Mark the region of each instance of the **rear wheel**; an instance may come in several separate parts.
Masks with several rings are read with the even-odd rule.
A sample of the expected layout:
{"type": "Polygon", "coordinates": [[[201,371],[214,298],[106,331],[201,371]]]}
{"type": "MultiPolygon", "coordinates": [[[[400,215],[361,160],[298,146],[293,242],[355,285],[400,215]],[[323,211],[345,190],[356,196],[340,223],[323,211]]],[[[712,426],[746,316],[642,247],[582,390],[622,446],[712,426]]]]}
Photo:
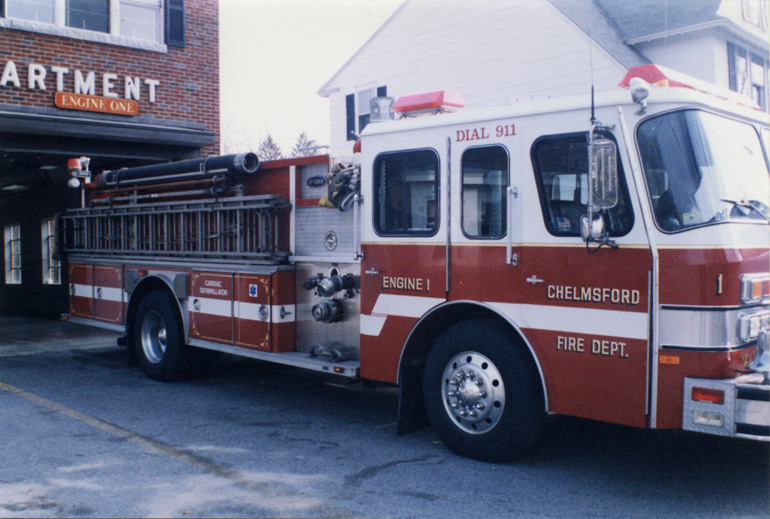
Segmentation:
{"type": "Polygon", "coordinates": [[[192,353],[184,343],[184,336],[181,320],[177,311],[175,298],[165,291],[155,291],[148,294],[140,303],[136,315],[134,342],[137,357],[140,365],[145,373],[152,379],[164,381],[170,381],[182,379],[189,375],[192,365],[192,353]]]}
{"type": "Polygon", "coordinates": [[[426,364],[424,379],[424,392],[427,411],[432,423],[447,446],[456,453],[479,460],[498,462],[508,460],[520,454],[532,445],[539,435],[545,414],[540,380],[533,362],[519,341],[515,340],[505,327],[495,320],[479,319],[456,324],[441,335],[430,352],[426,364]]]}

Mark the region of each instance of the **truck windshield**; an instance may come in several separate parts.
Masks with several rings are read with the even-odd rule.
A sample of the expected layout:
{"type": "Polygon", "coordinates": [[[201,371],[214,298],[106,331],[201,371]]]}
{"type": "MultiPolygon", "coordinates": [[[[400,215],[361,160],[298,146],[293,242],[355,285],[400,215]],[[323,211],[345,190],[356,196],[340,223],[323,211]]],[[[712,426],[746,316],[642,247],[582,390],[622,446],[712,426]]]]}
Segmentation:
{"type": "Polygon", "coordinates": [[[670,113],[655,117],[641,123],[636,133],[649,195],[658,227],[667,233],[724,221],[741,222],[766,222],[770,214],[770,176],[759,135],[753,126],[702,111],[690,110],[670,113]]]}

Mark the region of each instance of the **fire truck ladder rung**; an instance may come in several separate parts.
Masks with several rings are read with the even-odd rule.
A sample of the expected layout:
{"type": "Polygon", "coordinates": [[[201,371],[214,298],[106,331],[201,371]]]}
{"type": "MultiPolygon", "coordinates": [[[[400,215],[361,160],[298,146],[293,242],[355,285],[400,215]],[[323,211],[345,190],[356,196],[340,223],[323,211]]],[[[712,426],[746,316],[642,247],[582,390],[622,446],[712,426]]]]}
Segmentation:
{"type": "Polygon", "coordinates": [[[64,252],[101,255],[162,256],[196,259],[215,259],[238,258],[259,260],[263,262],[282,262],[288,258],[290,252],[279,249],[279,212],[290,207],[276,195],[268,195],[206,201],[202,200],[95,207],[71,210],[60,217],[61,246],[64,252]]]}

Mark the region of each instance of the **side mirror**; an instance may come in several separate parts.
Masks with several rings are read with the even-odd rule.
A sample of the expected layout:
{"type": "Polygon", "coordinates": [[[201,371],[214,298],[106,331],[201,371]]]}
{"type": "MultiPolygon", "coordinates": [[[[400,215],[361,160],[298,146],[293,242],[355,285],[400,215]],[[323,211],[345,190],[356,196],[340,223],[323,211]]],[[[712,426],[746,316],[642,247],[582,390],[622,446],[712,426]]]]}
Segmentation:
{"type": "Polygon", "coordinates": [[[616,145],[612,140],[594,137],[592,129],[591,138],[588,145],[589,165],[589,192],[587,214],[581,218],[581,237],[586,243],[593,242],[599,243],[599,247],[606,245],[616,248],[613,241],[608,238],[604,218],[601,212],[615,207],[618,202],[618,185],[617,152],[616,145]]]}
{"type": "Polygon", "coordinates": [[[590,221],[588,215],[583,215],[580,220],[581,226],[581,236],[583,241],[587,242],[591,241],[596,242],[601,242],[605,236],[605,227],[604,218],[599,214],[595,214],[590,221]]]}
{"type": "Polygon", "coordinates": [[[589,214],[602,210],[610,209],[616,206],[618,202],[618,189],[617,152],[615,143],[608,139],[597,139],[588,144],[589,162],[589,186],[590,196],[589,203],[590,207],[589,214]]]}

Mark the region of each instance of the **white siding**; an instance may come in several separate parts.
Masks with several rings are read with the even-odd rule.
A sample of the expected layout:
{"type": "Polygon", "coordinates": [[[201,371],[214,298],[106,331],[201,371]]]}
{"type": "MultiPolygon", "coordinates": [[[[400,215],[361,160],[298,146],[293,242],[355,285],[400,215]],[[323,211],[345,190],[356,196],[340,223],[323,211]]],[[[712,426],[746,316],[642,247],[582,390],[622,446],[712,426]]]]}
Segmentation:
{"type": "Polygon", "coordinates": [[[706,81],[714,83],[727,89],[727,56],[726,45],[723,38],[718,37],[716,31],[701,31],[701,32],[655,40],[651,42],[637,44],[636,48],[652,62],[706,81]],[[724,83],[720,82],[721,68],[724,68],[724,83]]]}
{"type": "Polygon", "coordinates": [[[346,142],[345,95],[354,92],[357,86],[374,82],[388,87],[388,96],[397,97],[407,94],[447,89],[459,90],[468,105],[477,107],[507,104],[523,98],[557,96],[590,91],[592,77],[598,90],[615,87],[626,71],[553,6],[544,0],[518,0],[514,1],[434,2],[409,1],[339,73],[328,86],[329,90],[339,89],[330,95],[332,154],[350,154],[352,143],[346,142]]]}

